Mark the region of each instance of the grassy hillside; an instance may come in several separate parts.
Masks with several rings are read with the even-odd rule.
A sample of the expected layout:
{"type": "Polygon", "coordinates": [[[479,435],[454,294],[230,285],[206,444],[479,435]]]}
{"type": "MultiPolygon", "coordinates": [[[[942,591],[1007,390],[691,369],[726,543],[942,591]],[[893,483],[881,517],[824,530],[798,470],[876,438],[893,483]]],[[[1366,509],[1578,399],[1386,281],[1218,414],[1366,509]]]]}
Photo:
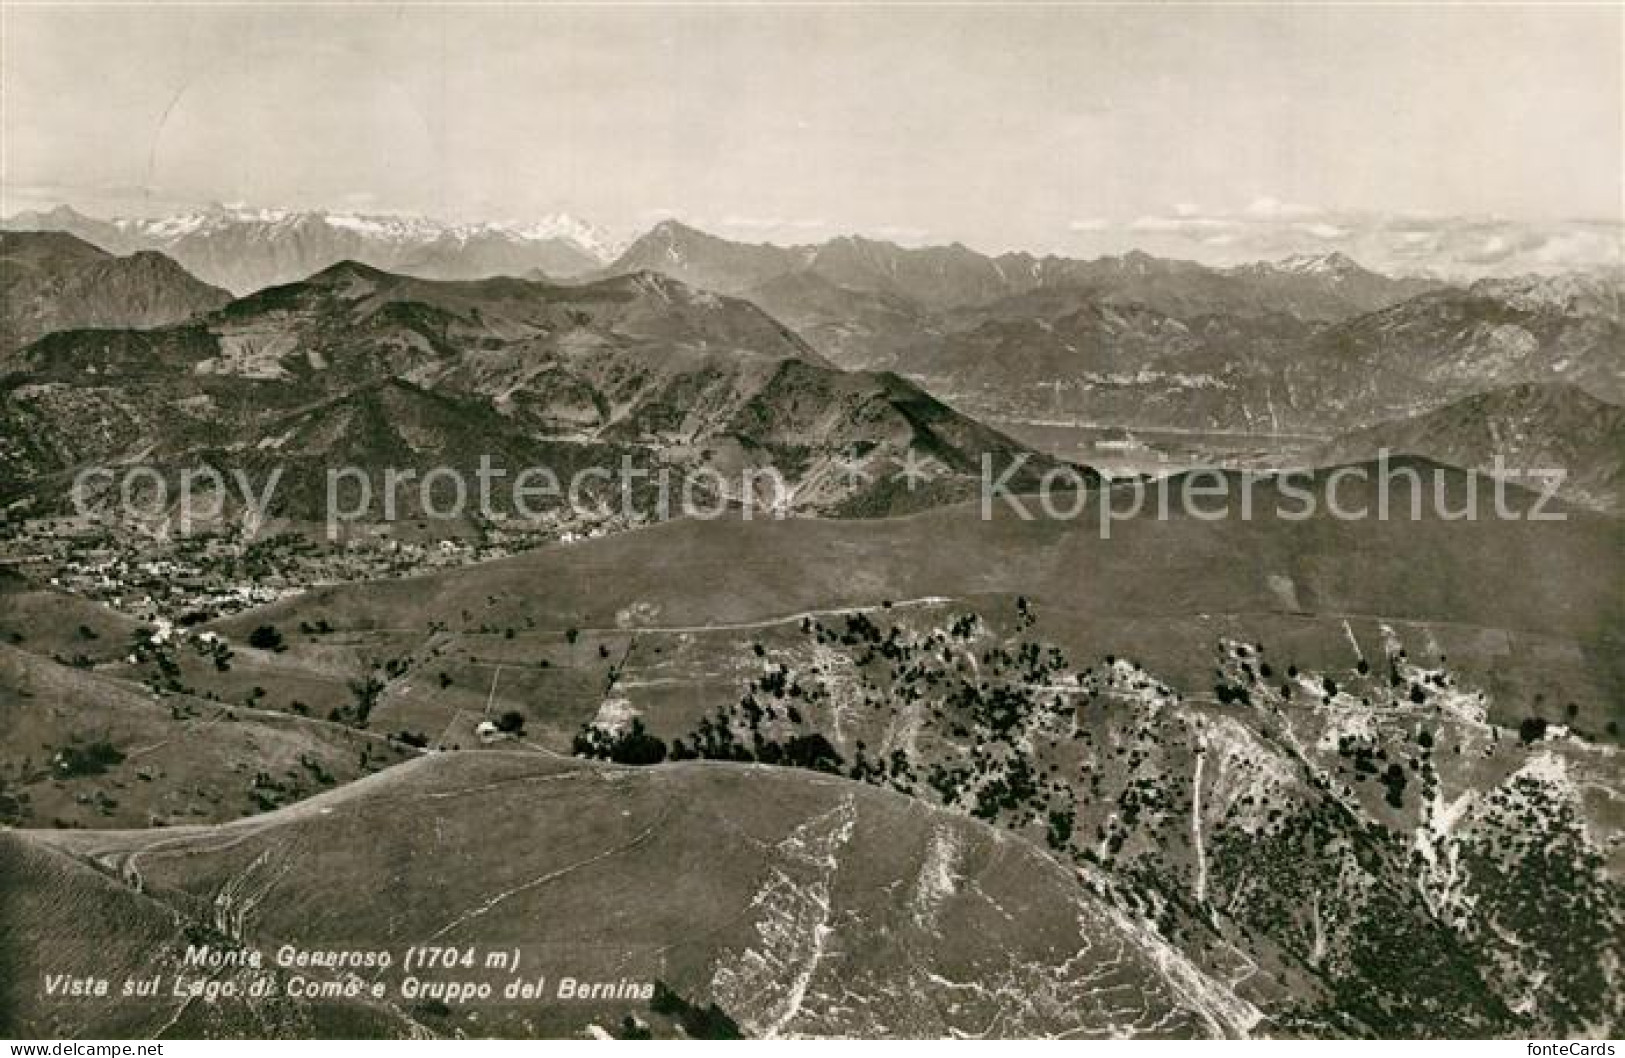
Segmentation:
{"type": "MultiPolygon", "coordinates": [[[[614,625],[616,612],[637,601],[653,606],[661,623],[745,620],[804,607],[942,593],[1047,591],[1128,614],[1212,612],[1354,612],[1462,620],[1493,617],[1507,627],[1598,633],[1602,615],[1619,615],[1610,591],[1594,574],[1614,566],[1620,527],[1613,521],[1571,511],[1559,523],[1493,519],[1491,486],[1480,478],[1475,520],[1441,520],[1425,501],[1420,521],[1407,518],[1407,484],[1398,483],[1389,521],[1378,521],[1374,482],[1343,479],[1337,488],[1343,508],[1367,508],[1373,516],[1344,522],[1325,513],[1328,470],[1309,479],[1321,511],[1301,521],[1271,517],[1269,511],[1301,508],[1272,481],[1255,481],[1252,519],[1239,517],[1240,477],[1229,473],[1232,516],[1208,520],[1179,511],[1180,478],[1171,482],[1171,518],[1155,518],[1155,490],[1140,516],[1113,522],[1108,539],[1101,539],[1100,493],[1092,493],[1076,518],[1046,518],[1030,499],[1031,520],[1023,520],[1001,498],[985,520],[974,504],[865,524],[810,519],[681,521],[578,545],[547,548],[480,567],[383,584],[323,588],[265,614],[332,606],[353,613],[338,627],[413,625],[414,612],[457,613],[460,604],[492,596],[508,601],[493,618],[518,612],[518,601],[527,596],[552,617],[594,625],[614,625]],[[1488,599],[1469,578],[1448,575],[1451,569],[1517,569],[1525,590],[1515,598],[1488,599]],[[1269,573],[1293,577],[1297,605],[1268,581],[1269,573]],[[658,582],[635,575],[660,563],[658,582]],[[1440,565],[1417,575],[1417,557],[1440,565]],[[520,591],[546,582],[548,592],[520,591]]],[[[1437,470],[1452,509],[1465,502],[1466,474],[1422,461],[1394,461],[1428,476],[1437,470]]],[[[1509,501],[1522,515],[1534,496],[1513,488],[1509,501]]],[[[1119,513],[1130,510],[1129,492],[1114,491],[1110,501],[1119,513]]]]}
{"type": "Polygon", "coordinates": [[[350,781],[410,757],[409,748],[363,731],[279,712],[173,694],[157,697],[138,685],[59,664],[12,647],[0,646],[0,823],[28,827],[140,827],[226,820],[265,811],[350,781]]]}
{"type": "MultiPolygon", "coordinates": [[[[154,948],[154,928],[139,917],[123,929],[102,917],[135,899],[162,907],[185,923],[206,925],[219,946],[404,949],[423,942],[520,952],[528,977],[657,980],[698,1006],[713,1003],[749,1035],[1204,1035],[1245,1029],[1251,1009],[1082,888],[1070,872],[993,829],[941,813],[894,793],[805,773],[696,764],[641,772],[529,754],[434,756],[282,812],[229,826],[153,832],[28,834],[5,839],[0,862],[9,873],[55,872],[56,907],[37,896],[26,928],[9,921],[8,943],[83,954],[82,923],[93,920],[109,966],[154,948]]],[[[370,978],[390,985],[382,1012],[413,1018],[425,1031],[479,1035],[577,1035],[591,1024],[616,1027],[629,1015],[656,1022],[645,1004],[622,1000],[417,1003],[399,999],[400,963],[370,978]]],[[[177,1013],[173,1003],[108,1003],[92,1016],[141,1036],[177,1013]]],[[[55,1013],[35,998],[32,975],[8,978],[4,989],[22,1029],[42,1028],[55,1013]]],[[[233,1034],[249,1028],[230,1010],[213,1013],[216,1031],[233,1034]]]]}
{"type": "Polygon", "coordinates": [[[173,985],[171,971],[188,945],[208,943],[214,938],[206,915],[179,915],[171,905],[139,891],[92,865],[74,859],[19,831],[0,832],[0,881],[7,898],[0,906],[0,962],[8,971],[0,980],[0,1032],[11,1038],[215,1038],[234,1035],[267,1038],[401,1038],[419,1033],[416,1025],[393,1011],[354,1002],[309,1002],[227,999],[210,1003],[179,1000],[48,1000],[41,993],[48,974],[99,975],[114,981],[147,980],[156,973],[164,975],[160,989],[173,985]]]}

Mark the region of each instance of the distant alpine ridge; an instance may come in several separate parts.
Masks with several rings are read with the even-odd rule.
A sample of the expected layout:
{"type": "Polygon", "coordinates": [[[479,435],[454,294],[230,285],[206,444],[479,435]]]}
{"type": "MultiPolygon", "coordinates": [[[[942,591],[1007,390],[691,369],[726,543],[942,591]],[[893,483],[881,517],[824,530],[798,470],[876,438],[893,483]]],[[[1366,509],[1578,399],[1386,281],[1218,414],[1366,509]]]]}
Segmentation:
{"type": "MultiPolygon", "coordinates": [[[[793,332],[825,363],[848,371],[892,371],[968,413],[998,422],[1062,422],[1332,436],[1380,423],[1406,419],[1500,385],[1570,384],[1607,403],[1625,402],[1620,301],[1625,282],[1617,271],[1499,277],[1460,286],[1429,278],[1384,276],[1336,250],[1221,268],[1134,252],[1088,260],[1020,252],[987,255],[960,244],[913,247],[851,235],[798,246],[738,242],[667,219],[623,246],[587,223],[562,214],[522,224],[450,224],[422,218],[221,206],[161,219],[98,220],[66,207],[11,217],[4,227],[68,233],[113,254],[161,253],[181,267],[149,280],[126,306],[217,308],[220,294],[179,293],[181,272],[239,295],[301,281],[347,261],[403,277],[460,282],[504,276],[552,284],[584,285],[630,276],[665,276],[690,289],[748,301],[793,332]]],[[[187,313],[93,313],[48,325],[54,293],[31,293],[33,318],[12,320],[12,350],[64,326],[149,326],[177,321],[187,313]]]]}
{"type": "Polygon", "coordinates": [[[1526,382],[1574,384],[1605,401],[1625,400],[1619,277],[1612,273],[1506,277],[1457,288],[1432,279],[1385,277],[1337,251],[1222,268],[1135,252],[1089,260],[1015,253],[989,257],[960,245],[912,249],[852,236],[797,248],[737,243],[668,220],[633,242],[606,272],[654,271],[756,303],[841,368],[895,371],[971,413],[1001,421],[1041,419],[1269,432],[1345,430],[1418,414],[1492,386],[1526,382]]]}
{"type": "Polygon", "coordinates": [[[420,217],[216,205],[170,217],[97,219],[61,205],[48,211],[27,211],[3,220],[3,228],[19,231],[62,230],[118,255],[144,250],[160,250],[203,281],[238,294],[299,280],[343,260],[355,260],[380,268],[433,279],[470,279],[539,271],[553,278],[571,277],[596,269],[615,255],[617,247],[604,232],[576,218],[560,213],[525,222],[456,224],[420,217]]]}
{"type": "Polygon", "coordinates": [[[610,268],[614,271],[657,270],[710,290],[744,294],[766,286],[781,297],[819,283],[901,301],[920,312],[974,307],[1047,290],[1111,292],[1125,299],[1149,302],[1163,310],[1223,307],[1238,312],[1289,311],[1302,318],[1331,319],[1380,308],[1441,285],[1426,279],[1394,279],[1369,271],[1339,252],[1216,269],[1195,262],[1157,258],[1141,252],[1089,260],[1016,252],[987,256],[958,243],[913,249],[859,236],[841,236],[819,244],[787,247],[733,242],[668,219],[634,241],[610,268]],[[801,279],[799,289],[786,282],[801,279]]]}

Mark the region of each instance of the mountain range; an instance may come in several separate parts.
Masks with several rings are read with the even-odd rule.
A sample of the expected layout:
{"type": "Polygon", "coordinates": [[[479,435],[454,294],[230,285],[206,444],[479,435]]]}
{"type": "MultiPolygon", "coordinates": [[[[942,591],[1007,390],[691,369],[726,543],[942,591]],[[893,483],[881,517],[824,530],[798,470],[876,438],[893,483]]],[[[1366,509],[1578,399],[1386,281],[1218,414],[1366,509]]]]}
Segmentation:
{"type": "MultiPolygon", "coordinates": [[[[782,471],[790,492],[776,499],[797,510],[877,510],[965,494],[986,455],[1006,462],[1027,449],[947,407],[896,375],[840,372],[781,324],[747,301],[699,291],[658,273],[634,273],[567,287],[526,280],[430,281],[342,261],[300,282],[263,290],[181,323],[152,330],[61,330],[16,353],[0,402],[7,423],[3,478],[12,493],[90,460],[119,459],[136,452],[168,463],[204,455],[234,463],[306,459],[313,473],[342,455],[349,465],[380,471],[410,457],[427,469],[440,460],[490,455],[541,456],[566,479],[571,468],[620,458],[708,472],[734,482],[750,468],[782,471]],[[912,458],[933,489],[898,491],[890,468],[912,458]]],[[[1021,481],[1052,465],[1039,456],[1021,481]]]]}
{"type": "Polygon", "coordinates": [[[710,289],[741,294],[783,277],[807,273],[847,290],[902,299],[925,311],[978,307],[1022,294],[1053,290],[1155,304],[1185,311],[1221,306],[1233,312],[1288,311],[1310,319],[1334,318],[1382,307],[1437,285],[1427,280],[1395,280],[1367,271],[1339,252],[1223,270],[1136,253],[1087,261],[1022,253],[986,256],[960,244],[912,249],[857,236],[838,237],[822,244],[790,247],[733,243],[672,220],[663,222],[633,242],[609,267],[609,271],[659,270],[710,289]]]}
{"type": "MultiPolygon", "coordinates": [[[[249,385],[272,411],[312,405],[315,395],[388,379],[496,408],[488,427],[516,426],[552,440],[692,448],[726,466],[795,465],[800,499],[826,510],[874,503],[831,483],[833,469],[873,473],[904,452],[894,441],[856,468],[829,454],[871,448],[872,438],[809,422],[789,432],[762,421],[761,408],[803,388],[855,410],[865,399],[863,371],[892,371],[980,417],[1274,433],[1339,434],[1422,415],[1498,384],[1568,385],[1605,404],[1625,401],[1619,281],[1607,275],[1482,280],[1466,289],[1377,276],[1337,253],[1220,270],[1136,254],[1085,262],[1011,254],[992,259],[960,246],[914,250],[852,237],[800,248],[733,243],[668,220],[570,288],[538,278],[439,283],[347,261],[222,306],[227,297],[152,250],[116,258],[66,234],[7,233],[6,331],[14,360],[22,344],[46,336],[23,372],[33,378],[113,366],[86,354],[87,342],[124,363],[188,345],[168,366],[194,372],[186,386],[241,391],[249,385]],[[70,327],[146,328],[169,324],[167,331],[83,339],[49,334],[70,327]],[[823,462],[806,463],[809,428],[822,433],[823,462]],[[179,321],[218,308],[204,326],[179,321]],[[840,376],[842,397],[821,385],[840,376]]],[[[33,478],[143,438],[154,421],[217,436],[218,420],[156,415],[139,427],[140,400],[98,401],[93,387],[54,388],[7,401],[16,429],[5,445],[10,478],[33,478]],[[38,401],[94,406],[94,422],[64,411],[69,429],[52,431],[38,401]]],[[[1021,447],[981,435],[938,452],[940,466],[974,470],[976,453],[1021,447]]],[[[102,224],[104,236],[215,231],[218,217],[192,223],[102,224]]],[[[251,222],[286,235],[315,216],[263,213],[251,222]]],[[[400,220],[387,229],[398,250],[410,234],[445,230],[400,220]]],[[[25,220],[83,226],[89,219],[61,209],[25,220]]],[[[1573,468],[1575,481],[1612,472],[1591,462],[1573,468]]],[[[235,447],[276,446],[276,438],[252,436],[235,447]]],[[[927,406],[903,391],[892,407],[927,406]]],[[[230,392],[207,400],[240,408],[230,392]]]]}
{"type": "Polygon", "coordinates": [[[1337,252],[1220,269],[1136,253],[1087,261],[1013,253],[989,258],[959,245],[915,250],[853,237],[795,248],[734,243],[667,221],[630,245],[608,271],[645,267],[753,299],[843,366],[893,369],[976,413],[1011,419],[1071,419],[1100,423],[1259,432],[1352,428],[1422,410],[1467,395],[1484,380],[1574,382],[1603,400],[1625,400],[1619,277],[1605,274],[1484,280],[1464,290],[1429,280],[1382,277],[1337,252]]]}
{"type": "Polygon", "coordinates": [[[613,254],[614,244],[597,228],[563,213],[524,223],[455,224],[418,217],[220,206],[167,217],[98,219],[62,206],[50,210],[22,212],[0,222],[9,231],[66,231],[115,254],[156,249],[205,281],[240,295],[272,285],[298,280],[342,260],[350,259],[427,278],[468,279],[538,270],[552,277],[568,277],[594,270],[613,254]]]}
{"type": "MultiPolygon", "coordinates": [[[[605,283],[676,279],[685,293],[643,313],[652,343],[674,338],[681,306],[729,298],[735,316],[748,301],[768,312],[800,359],[824,367],[895,372],[982,418],[1232,431],[1267,437],[1281,432],[1329,436],[1420,415],[1497,384],[1568,384],[1603,402],[1625,402],[1619,278],[1604,274],[1489,279],[1461,288],[1377,275],[1338,252],[1221,269],[1134,253],[1090,262],[1013,253],[990,258],[959,245],[914,250],[852,236],[800,247],[736,243],[666,220],[575,282],[588,298],[605,283]]],[[[270,324],[242,322],[255,313],[332,286],[350,268],[393,277],[372,331],[418,313],[379,360],[370,352],[323,374],[352,381],[435,373],[440,388],[474,395],[550,434],[593,431],[600,439],[649,443],[694,442],[705,432],[690,414],[685,428],[642,429],[671,408],[609,408],[627,395],[606,396],[602,379],[582,378],[612,363],[608,358],[556,355],[536,371],[535,307],[516,309],[515,280],[494,279],[455,295],[374,266],[338,262],[309,278],[246,296],[217,330],[225,358],[200,357],[199,371],[256,378],[285,371],[283,349],[321,349],[327,302],[304,304],[270,324]],[[473,312],[454,328],[465,345],[494,327],[509,353],[482,352],[455,369],[419,355],[440,340],[424,331],[429,316],[473,312]]],[[[111,241],[220,237],[251,229],[280,255],[304,245],[303,230],[363,231],[406,264],[433,273],[521,270],[532,284],[565,290],[523,259],[481,260],[476,233],[422,221],[242,210],[139,223],[93,221],[66,208],[12,219],[16,223],[76,227],[111,241]],[[456,261],[426,268],[430,246],[445,248],[456,261]]],[[[31,243],[36,258],[52,245],[64,277],[46,279],[40,261],[10,270],[17,287],[5,306],[11,347],[75,324],[150,327],[218,306],[223,298],[149,250],[103,262],[126,273],[120,286],[88,271],[123,311],[100,310],[65,277],[70,261],[92,262],[95,249],[82,243],[65,255],[61,236],[31,243]],[[51,306],[72,302],[78,317],[51,306]]],[[[562,231],[600,255],[608,244],[560,220],[521,230],[531,240],[562,231]]],[[[621,339],[635,336],[640,322],[614,321],[621,339]]],[[[310,252],[320,258],[338,251],[331,240],[310,252]]]]}
{"type": "Polygon", "coordinates": [[[854,236],[790,247],[730,241],[668,219],[621,249],[592,227],[562,215],[523,225],[454,225],[417,218],[221,207],[167,218],[103,221],[61,208],[11,217],[6,227],[68,231],[112,252],[159,249],[202,279],[240,294],[300,279],[347,259],[419,278],[464,279],[510,274],[543,281],[660,273],[693,287],[753,301],[841,368],[894,370],[983,415],[1254,431],[1350,429],[1406,415],[1467,395],[1481,376],[1504,382],[1572,382],[1605,401],[1625,400],[1625,380],[1615,352],[1621,341],[1619,277],[1605,274],[1487,279],[1463,289],[1427,279],[1383,277],[1337,252],[1220,268],[1134,253],[1088,261],[1018,253],[988,256],[957,244],[916,249],[854,236]]]}

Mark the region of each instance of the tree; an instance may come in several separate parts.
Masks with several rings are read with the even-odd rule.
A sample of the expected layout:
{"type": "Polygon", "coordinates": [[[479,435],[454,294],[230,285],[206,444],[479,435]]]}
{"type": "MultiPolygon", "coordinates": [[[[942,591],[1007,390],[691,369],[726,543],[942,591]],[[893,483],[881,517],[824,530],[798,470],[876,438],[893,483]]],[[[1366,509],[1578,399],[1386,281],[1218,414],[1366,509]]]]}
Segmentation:
{"type": "Polygon", "coordinates": [[[640,718],[634,718],[630,730],[611,747],[610,759],[617,763],[632,765],[647,765],[660,764],[667,756],[667,747],[662,740],[647,733],[640,718]]]}
{"type": "Polygon", "coordinates": [[[354,704],[334,709],[329,718],[359,728],[366,728],[371,712],[385,688],[385,684],[375,676],[370,676],[364,681],[351,681],[348,686],[355,698],[354,704]]]}
{"type": "Polygon", "coordinates": [[[647,732],[641,718],[634,718],[629,730],[614,732],[590,725],[582,729],[573,740],[572,751],[575,755],[609,760],[626,765],[648,765],[659,764],[667,758],[667,746],[663,741],[647,732]]]}
{"type": "Polygon", "coordinates": [[[505,734],[516,735],[522,734],[525,726],[525,716],[517,710],[510,710],[503,713],[496,722],[497,729],[505,734]]]}
{"type": "Polygon", "coordinates": [[[842,763],[840,755],[822,734],[795,735],[783,746],[783,762],[791,766],[834,773],[839,773],[842,763]]]}
{"type": "Polygon", "coordinates": [[[262,625],[255,628],[251,633],[248,640],[249,645],[257,649],[268,650],[280,652],[286,649],[282,634],[273,625],[262,625]]]}
{"type": "Polygon", "coordinates": [[[71,744],[58,753],[54,761],[58,777],[68,778],[104,774],[109,768],[125,761],[125,755],[107,740],[96,740],[85,744],[71,744]]]}
{"type": "Polygon", "coordinates": [[[744,1038],[738,1024],[714,1003],[702,1008],[693,1004],[657,979],[653,996],[649,1002],[652,1011],[675,1021],[691,1039],[737,1040],[744,1038]]]}
{"type": "Polygon", "coordinates": [[[1545,737],[1548,722],[1543,718],[1536,716],[1528,716],[1520,724],[1519,732],[1521,740],[1527,744],[1539,741],[1545,737]]]}
{"type": "Polygon", "coordinates": [[[1403,792],[1407,783],[1407,779],[1403,767],[1397,762],[1392,762],[1380,780],[1386,788],[1385,800],[1394,808],[1399,809],[1404,808],[1403,792]]]}

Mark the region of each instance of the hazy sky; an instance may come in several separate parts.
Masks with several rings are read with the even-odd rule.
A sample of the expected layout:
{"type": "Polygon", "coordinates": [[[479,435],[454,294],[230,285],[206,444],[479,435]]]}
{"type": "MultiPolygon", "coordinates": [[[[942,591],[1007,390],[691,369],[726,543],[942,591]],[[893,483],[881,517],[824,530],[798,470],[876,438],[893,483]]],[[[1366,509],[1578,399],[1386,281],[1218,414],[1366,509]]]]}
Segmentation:
{"type": "Polygon", "coordinates": [[[1218,238],[1246,218],[1333,240],[1353,216],[1410,213],[1620,221],[1622,212],[1622,9],[1618,6],[1547,8],[840,7],[263,7],[6,8],[1,61],[4,212],[65,200],[103,212],[153,212],[213,200],[500,219],[564,209],[623,232],[671,212],[741,237],[817,239],[840,230],[999,248],[1074,249],[1079,242],[1218,238]]]}

